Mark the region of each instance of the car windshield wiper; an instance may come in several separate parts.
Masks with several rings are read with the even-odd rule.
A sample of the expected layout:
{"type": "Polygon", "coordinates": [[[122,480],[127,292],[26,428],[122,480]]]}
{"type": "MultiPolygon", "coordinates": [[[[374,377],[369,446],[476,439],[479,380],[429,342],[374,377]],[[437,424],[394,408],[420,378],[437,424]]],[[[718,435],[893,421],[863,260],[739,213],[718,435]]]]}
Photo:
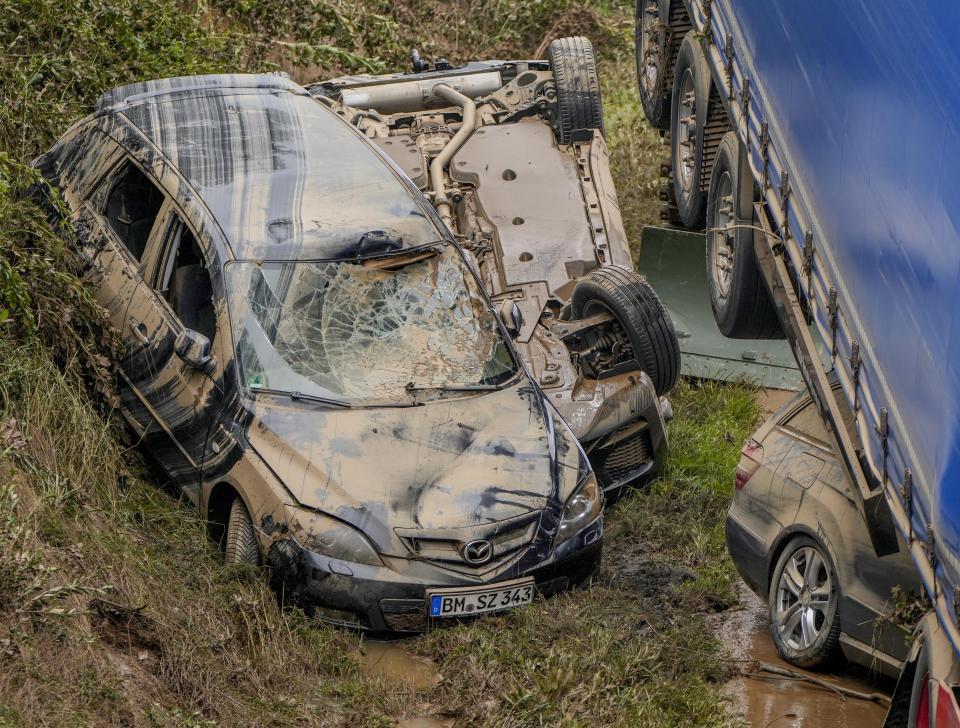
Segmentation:
{"type": "Polygon", "coordinates": [[[347,401],[294,391],[293,392],[268,388],[255,387],[251,390],[258,393],[265,393],[280,396],[285,396],[294,401],[305,401],[330,407],[347,409],[352,407],[351,403],[347,401]]]}
{"type": "Polygon", "coordinates": [[[410,382],[404,387],[408,391],[484,391],[500,389],[502,385],[490,384],[452,385],[444,385],[434,386],[426,385],[410,382]]]}

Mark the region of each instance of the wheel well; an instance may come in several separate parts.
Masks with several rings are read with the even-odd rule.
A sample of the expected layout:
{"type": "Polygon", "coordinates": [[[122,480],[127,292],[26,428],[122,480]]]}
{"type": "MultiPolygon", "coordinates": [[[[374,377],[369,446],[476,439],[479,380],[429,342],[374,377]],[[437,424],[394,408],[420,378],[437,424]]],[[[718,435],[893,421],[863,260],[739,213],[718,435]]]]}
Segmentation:
{"type": "Polygon", "coordinates": [[[768,598],[774,570],[783,552],[792,540],[800,536],[807,536],[822,545],[822,541],[813,532],[803,527],[795,527],[791,530],[784,531],[780,536],[773,549],[771,549],[766,570],[766,577],[765,581],[768,598]]]}
{"type": "Polygon", "coordinates": [[[213,487],[208,500],[207,511],[208,534],[212,540],[222,548],[225,542],[227,524],[229,519],[230,508],[234,499],[240,496],[234,487],[228,483],[219,483],[213,487]]]}

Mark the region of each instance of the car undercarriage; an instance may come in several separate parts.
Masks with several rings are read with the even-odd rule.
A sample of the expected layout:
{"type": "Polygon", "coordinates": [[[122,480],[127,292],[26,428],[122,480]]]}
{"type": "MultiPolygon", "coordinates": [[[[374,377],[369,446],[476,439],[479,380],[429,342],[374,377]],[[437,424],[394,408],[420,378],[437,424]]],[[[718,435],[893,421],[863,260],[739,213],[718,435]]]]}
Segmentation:
{"type": "Polygon", "coordinates": [[[666,447],[664,415],[670,408],[663,396],[672,388],[679,370],[678,345],[669,316],[646,281],[634,271],[604,142],[602,109],[592,50],[586,38],[567,38],[552,42],[548,61],[481,62],[455,68],[440,59],[432,68],[414,53],[414,73],[340,78],[308,86],[308,91],[335,110],[383,152],[424,193],[465,250],[512,334],[525,365],[587,451],[607,492],[644,480],[653,472],[666,447]]]}

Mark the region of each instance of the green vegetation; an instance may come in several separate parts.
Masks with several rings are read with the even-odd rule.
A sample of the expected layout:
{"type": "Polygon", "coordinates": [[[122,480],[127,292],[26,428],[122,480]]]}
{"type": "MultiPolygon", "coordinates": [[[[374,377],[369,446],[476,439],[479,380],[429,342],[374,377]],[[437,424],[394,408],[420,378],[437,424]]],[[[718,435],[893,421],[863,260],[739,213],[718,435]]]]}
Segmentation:
{"type": "Polygon", "coordinates": [[[158,487],[117,424],[110,355],[115,343],[104,316],[72,271],[69,229],[56,229],[23,193],[38,180],[25,164],[90,109],[100,91],[121,83],[177,74],[283,67],[301,80],[346,71],[400,67],[410,46],[453,59],[535,54],[551,36],[586,32],[601,48],[610,147],[631,239],[655,216],[656,163],[662,152],[657,137],[642,124],[633,81],[630,2],[561,0],[357,1],[223,0],[197,4],[163,0],[7,0],[0,10],[0,300],[0,726],[38,725],[391,725],[398,720],[431,713],[467,725],[722,725],[730,720],[718,692],[726,673],[704,616],[733,602],[733,572],[722,546],[722,522],[739,445],[759,417],[753,391],[746,387],[682,386],[673,396],[672,451],[662,479],[647,492],[626,497],[610,512],[605,570],[599,585],[509,614],[425,635],[408,648],[437,661],[443,681],[417,692],[398,690],[363,672],[360,637],[326,628],[278,606],[257,570],[223,568],[199,518],[177,496],[158,487]]]}

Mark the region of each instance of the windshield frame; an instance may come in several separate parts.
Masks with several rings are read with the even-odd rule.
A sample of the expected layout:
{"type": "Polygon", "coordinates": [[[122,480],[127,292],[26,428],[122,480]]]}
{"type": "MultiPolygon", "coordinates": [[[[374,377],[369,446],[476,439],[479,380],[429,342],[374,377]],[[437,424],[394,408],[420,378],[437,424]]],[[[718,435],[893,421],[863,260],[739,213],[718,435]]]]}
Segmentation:
{"type": "Polygon", "coordinates": [[[292,396],[297,393],[283,389],[268,387],[262,389],[248,385],[243,375],[243,368],[239,353],[239,328],[227,281],[229,267],[238,264],[257,265],[344,264],[361,264],[367,261],[414,255],[436,249],[439,253],[442,249],[453,248],[462,268],[468,273],[477,293],[483,302],[484,310],[492,317],[494,327],[510,357],[514,371],[501,382],[476,390],[446,389],[447,396],[425,401],[420,395],[426,390],[410,390],[410,403],[393,400],[344,401],[342,406],[330,410],[351,409],[372,409],[416,406],[455,399],[464,399],[503,390],[516,385],[520,379],[529,379],[525,364],[473,266],[460,245],[455,241],[445,238],[439,239],[396,250],[348,257],[287,259],[283,258],[235,258],[224,262],[225,299],[230,332],[231,357],[235,367],[238,390],[247,401],[257,401],[258,395],[272,397],[288,396],[292,400],[310,404],[309,399],[298,399],[292,396]]]}

